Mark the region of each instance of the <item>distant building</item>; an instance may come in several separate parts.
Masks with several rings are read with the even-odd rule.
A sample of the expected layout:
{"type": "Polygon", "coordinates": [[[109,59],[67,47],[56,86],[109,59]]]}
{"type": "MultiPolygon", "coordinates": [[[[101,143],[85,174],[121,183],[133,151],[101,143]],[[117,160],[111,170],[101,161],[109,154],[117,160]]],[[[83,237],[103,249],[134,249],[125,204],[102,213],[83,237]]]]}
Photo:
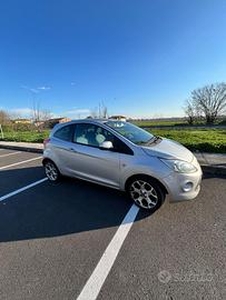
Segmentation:
{"type": "Polygon", "coordinates": [[[34,121],[33,124],[37,127],[39,128],[44,126],[45,122],[46,121],[34,121]]]}
{"type": "Polygon", "coordinates": [[[25,119],[19,118],[21,119],[16,119],[12,121],[16,124],[31,124],[32,121],[29,119],[27,119],[23,118],[25,119]]]}
{"type": "Polygon", "coordinates": [[[53,128],[56,124],[61,123],[67,122],[71,121],[71,119],[64,117],[60,117],[62,118],[54,118],[47,120],[44,122],[44,126],[48,128],[53,128]]]}
{"type": "Polygon", "coordinates": [[[127,120],[126,116],[122,115],[114,115],[112,116],[108,119],[112,119],[122,121],[126,121],[127,120]]]}

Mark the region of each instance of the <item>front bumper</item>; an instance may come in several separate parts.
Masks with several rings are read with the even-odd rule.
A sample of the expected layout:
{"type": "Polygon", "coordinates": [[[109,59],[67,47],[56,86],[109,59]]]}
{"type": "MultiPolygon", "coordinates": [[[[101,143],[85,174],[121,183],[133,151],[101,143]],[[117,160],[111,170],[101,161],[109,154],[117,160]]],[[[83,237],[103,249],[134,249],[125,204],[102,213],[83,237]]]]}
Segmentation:
{"type": "Polygon", "coordinates": [[[182,173],[173,172],[168,176],[164,178],[164,183],[166,187],[170,197],[169,196],[169,201],[172,202],[191,200],[197,197],[200,191],[201,185],[202,175],[202,171],[199,165],[197,165],[197,171],[193,173],[186,174],[182,173]]]}

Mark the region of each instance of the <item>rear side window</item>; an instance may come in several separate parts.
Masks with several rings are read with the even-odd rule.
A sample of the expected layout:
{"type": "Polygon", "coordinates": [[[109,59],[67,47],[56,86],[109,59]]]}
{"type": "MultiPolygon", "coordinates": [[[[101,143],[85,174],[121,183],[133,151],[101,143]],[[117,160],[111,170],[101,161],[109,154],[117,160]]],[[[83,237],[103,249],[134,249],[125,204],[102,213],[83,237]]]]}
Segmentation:
{"type": "Polygon", "coordinates": [[[54,133],[54,137],[60,139],[64,141],[68,141],[69,143],[72,139],[72,138],[74,127],[73,125],[68,125],[66,126],[65,126],[59,129],[54,133]]]}

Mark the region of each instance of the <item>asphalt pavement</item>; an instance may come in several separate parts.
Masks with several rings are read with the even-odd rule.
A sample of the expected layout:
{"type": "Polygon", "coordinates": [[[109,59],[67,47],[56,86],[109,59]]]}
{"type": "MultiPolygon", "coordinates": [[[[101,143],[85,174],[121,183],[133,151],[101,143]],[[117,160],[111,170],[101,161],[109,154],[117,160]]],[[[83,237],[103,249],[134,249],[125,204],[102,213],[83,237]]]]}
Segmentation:
{"type": "MultiPolygon", "coordinates": [[[[41,154],[18,150],[0,149],[0,300],[53,299],[78,299],[99,264],[99,277],[94,279],[96,285],[100,284],[100,289],[97,294],[97,299],[113,299],[200,300],[215,300],[226,299],[226,242],[225,229],[226,201],[226,177],[214,174],[204,175],[201,192],[195,200],[171,204],[167,200],[162,207],[152,215],[139,210],[134,221],[118,250],[117,245],[120,241],[121,235],[114,239],[122,226],[128,226],[127,222],[122,222],[133,204],[121,192],[73,179],[65,179],[56,185],[46,181],[41,162],[41,154]],[[109,253],[109,245],[113,245],[110,255],[115,257],[102,283],[98,283],[106,270],[110,259],[109,253]],[[100,264],[107,256],[106,265],[100,264]]],[[[92,292],[86,295],[86,300],[94,299],[92,292]]]]}

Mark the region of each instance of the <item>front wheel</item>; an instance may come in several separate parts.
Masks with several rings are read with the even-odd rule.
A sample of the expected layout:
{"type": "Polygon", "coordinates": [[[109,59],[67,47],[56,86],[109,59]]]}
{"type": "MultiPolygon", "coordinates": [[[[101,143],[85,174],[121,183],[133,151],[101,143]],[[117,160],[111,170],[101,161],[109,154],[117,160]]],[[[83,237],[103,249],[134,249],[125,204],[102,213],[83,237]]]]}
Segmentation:
{"type": "Polygon", "coordinates": [[[142,208],[150,211],[154,211],[158,209],[164,201],[165,199],[165,193],[164,191],[158,183],[150,178],[145,176],[141,176],[139,177],[133,178],[129,183],[128,182],[127,191],[130,197],[135,203],[138,206],[142,208]]]}
{"type": "Polygon", "coordinates": [[[52,182],[58,182],[60,178],[60,173],[58,169],[54,163],[51,161],[49,160],[44,163],[44,165],[45,173],[48,179],[52,182]]]}

